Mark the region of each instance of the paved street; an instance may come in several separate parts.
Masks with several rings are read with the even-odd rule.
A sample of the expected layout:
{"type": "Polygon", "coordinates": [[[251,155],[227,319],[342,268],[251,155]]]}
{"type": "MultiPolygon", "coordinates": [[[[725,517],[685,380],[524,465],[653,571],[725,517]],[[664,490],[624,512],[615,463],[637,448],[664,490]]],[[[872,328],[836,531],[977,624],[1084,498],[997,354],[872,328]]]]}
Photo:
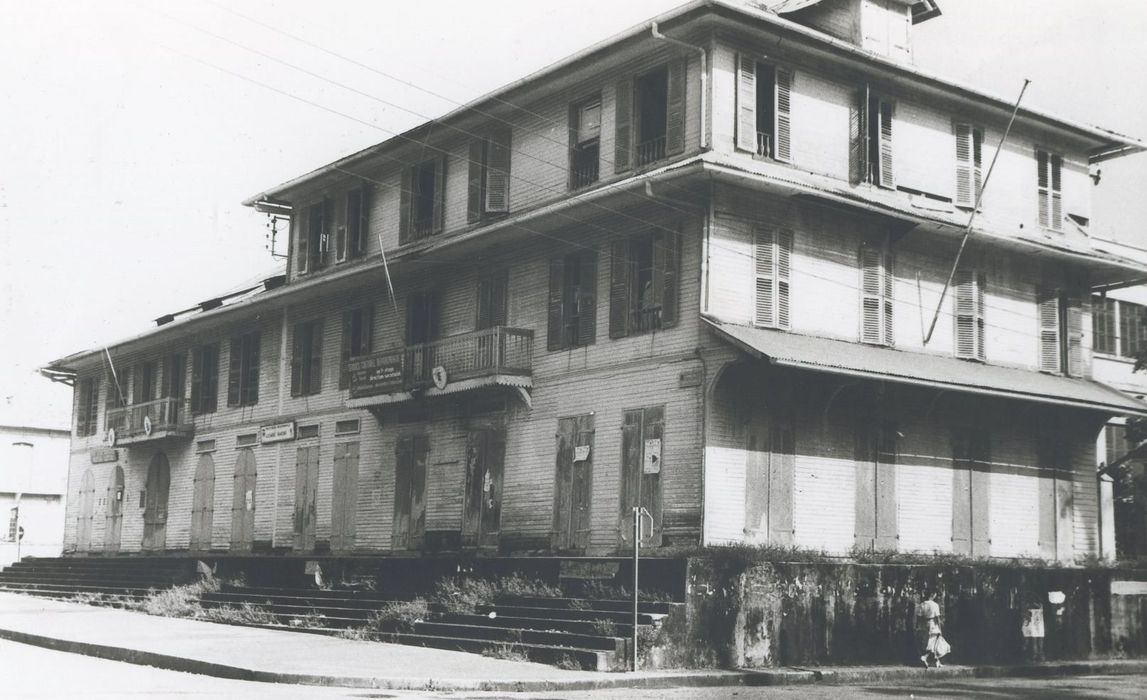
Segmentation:
{"type": "Polygon", "coordinates": [[[408,698],[470,700],[722,700],[729,698],[737,700],[860,698],[1022,698],[1137,699],[1143,697],[1147,679],[1142,676],[1094,676],[1050,680],[1004,679],[946,681],[933,685],[795,686],[772,688],[690,688],[640,691],[624,689],[600,691],[537,693],[416,692],[315,687],[225,680],[104,660],[0,640],[0,696],[14,699],[83,698],[242,698],[285,700],[341,698],[408,698]]]}

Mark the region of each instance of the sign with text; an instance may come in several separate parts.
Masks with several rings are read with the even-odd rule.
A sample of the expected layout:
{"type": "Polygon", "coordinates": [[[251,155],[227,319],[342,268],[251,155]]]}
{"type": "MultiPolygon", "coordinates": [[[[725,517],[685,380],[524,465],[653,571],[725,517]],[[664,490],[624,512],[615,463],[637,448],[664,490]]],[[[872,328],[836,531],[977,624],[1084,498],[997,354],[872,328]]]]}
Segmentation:
{"type": "Polygon", "coordinates": [[[590,456],[590,445],[580,445],[575,447],[575,451],[574,462],[579,462],[588,460],[590,456]]]}
{"type": "Polygon", "coordinates": [[[648,474],[658,474],[661,470],[661,457],[662,441],[658,438],[648,439],[644,441],[644,450],[643,473],[648,474]]]}
{"type": "Polygon", "coordinates": [[[403,388],[404,378],[403,358],[401,353],[366,357],[353,359],[348,367],[351,381],[350,386],[352,397],[368,396],[393,391],[398,391],[403,388]]]}
{"type": "Polygon", "coordinates": [[[291,440],[295,439],[295,422],[291,422],[269,425],[260,427],[260,442],[265,444],[291,440]]]}
{"type": "Polygon", "coordinates": [[[91,463],[96,464],[111,462],[115,462],[118,457],[118,453],[116,449],[104,447],[96,447],[90,450],[90,457],[91,463]]]}

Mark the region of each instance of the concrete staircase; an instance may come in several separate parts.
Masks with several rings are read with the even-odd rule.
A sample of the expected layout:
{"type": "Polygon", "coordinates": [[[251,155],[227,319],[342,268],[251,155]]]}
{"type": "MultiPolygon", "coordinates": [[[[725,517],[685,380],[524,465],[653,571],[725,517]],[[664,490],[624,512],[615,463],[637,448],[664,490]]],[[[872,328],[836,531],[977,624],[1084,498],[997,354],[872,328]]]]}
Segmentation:
{"type": "Polygon", "coordinates": [[[27,558],[0,572],[0,591],[29,594],[43,597],[91,602],[97,600],[102,604],[121,606],[145,597],[150,590],[159,590],[196,580],[196,561],[184,558],[92,558],[62,557],[58,558],[27,558]]]}

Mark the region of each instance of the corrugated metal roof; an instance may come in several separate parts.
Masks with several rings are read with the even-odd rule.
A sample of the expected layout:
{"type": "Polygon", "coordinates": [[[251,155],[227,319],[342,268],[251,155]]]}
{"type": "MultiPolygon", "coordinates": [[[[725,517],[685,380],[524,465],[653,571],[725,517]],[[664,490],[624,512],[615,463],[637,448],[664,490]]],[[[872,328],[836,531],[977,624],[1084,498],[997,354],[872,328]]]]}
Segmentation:
{"type": "Polygon", "coordinates": [[[1119,415],[1147,415],[1147,404],[1100,383],[1089,380],[1065,377],[917,352],[912,352],[814,336],[723,323],[710,319],[705,319],[718,334],[746,352],[776,365],[904,383],[930,386],[959,391],[1098,410],[1119,415]]]}

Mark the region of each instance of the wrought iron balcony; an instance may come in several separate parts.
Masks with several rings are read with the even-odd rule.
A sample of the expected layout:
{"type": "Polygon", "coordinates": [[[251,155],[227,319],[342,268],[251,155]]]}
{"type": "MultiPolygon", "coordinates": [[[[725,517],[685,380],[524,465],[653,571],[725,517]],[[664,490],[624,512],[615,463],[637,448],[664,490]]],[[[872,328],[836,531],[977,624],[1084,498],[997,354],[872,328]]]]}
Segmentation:
{"type": "Polygon", "coordinates": [[[194,433],[194,425],[191,420],[190,401],[182,398],[164,398],[107,410],[105,424],[109,442],[120,445],[138,443],[167,438],[190,438],[194,433]]]}
{"type": "Polygon", "coordinates": [[[408,392],[444,393],[498,384],[523,388],[531,387],[533,331],[498,326],[469,333],[452,336],[428,343],[387,350],[352,359],[349,363],[351,401],[371,397],[390,396],[389,402],[411,398],[408,392]]]}

